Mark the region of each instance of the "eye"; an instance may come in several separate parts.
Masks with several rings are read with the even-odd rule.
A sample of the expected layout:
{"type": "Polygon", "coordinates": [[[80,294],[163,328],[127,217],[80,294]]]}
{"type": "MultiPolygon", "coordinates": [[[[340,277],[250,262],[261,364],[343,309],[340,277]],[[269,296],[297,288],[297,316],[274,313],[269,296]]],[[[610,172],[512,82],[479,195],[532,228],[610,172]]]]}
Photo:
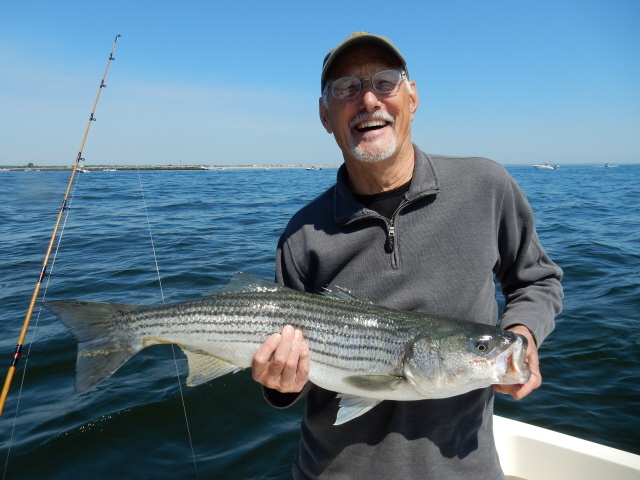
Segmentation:
{"type": "Polygon", "coordinates": [[[493,337],[489,335],[487,335],[479,338],[471,339],[469,344],[470,350],[477,354],[484,355],[491,353],[495,346],[495,341],[493,337]]]}
{"type": "Polygon", "coordinates": [[[332,90],[334,95],[338,98],[350,98],[354,96],[359,92],[360,86],[360,80],[355,77],[345,77],[337,80],[332,83],[332,90]]]}
{"type": "Polygon", "coordinates": [[[393,91],[395,89],[396,85],[391,82],[382,80],[384,81],[380,81],[376,82],[375,87],[376,90],[383,93],[389,93],[393,91]]]}
{"type": "Polygon", "coordinates": [[[402,77],[401,72],[394,70],[389,70],[376,73],[372,78],[372,82],[376,90],[380,93],[390,93],[394,91],[398,85],[402,77]]]}

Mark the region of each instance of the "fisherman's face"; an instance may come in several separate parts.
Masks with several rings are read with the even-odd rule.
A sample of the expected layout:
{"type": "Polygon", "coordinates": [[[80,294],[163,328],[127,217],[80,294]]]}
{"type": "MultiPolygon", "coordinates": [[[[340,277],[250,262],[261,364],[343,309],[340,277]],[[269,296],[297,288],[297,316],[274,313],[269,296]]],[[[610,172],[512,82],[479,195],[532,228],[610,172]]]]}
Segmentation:
{"type": "MultiPolygon", "coordinates": [[[[395,157],[401,151],[413,151],[411,144],[411,125],[418,103],[417,91],[414,82],[405,79],[401,83],[397,91],[387,94],[380,94],[373,89],[369,81],[363,82],[361,90],[355,98],[344,100],[335,98],[329,91],[325,101],[320,98],[320,118],[328,133],[332,133],[346,161],[376,162],[395,157]]],[[[361,45],[348,50],[338,58],[327,76],[327,85],[339,78],[353,76],[363,79],[368,79],[377,72],[393,69],[400,69],[397,59],[384,48],[372,45],[361,45]]]]}

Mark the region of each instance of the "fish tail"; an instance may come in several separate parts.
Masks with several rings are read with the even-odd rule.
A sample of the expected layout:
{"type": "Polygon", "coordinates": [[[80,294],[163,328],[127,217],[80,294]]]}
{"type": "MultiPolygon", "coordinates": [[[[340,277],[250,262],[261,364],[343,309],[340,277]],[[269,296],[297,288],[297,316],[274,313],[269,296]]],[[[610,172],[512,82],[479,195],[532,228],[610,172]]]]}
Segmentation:
{"type": "Polygon", "coordinates": [[[45,301],[44,306],[57,316],[60,321],[67,327],[78,342],[78,348],[75,386],[76,390],[86,390],[108,378],[114,373],[126,362],[143,348],[142,342],[124,328],[126,322],[117,321],[127,314],[145,307],[129,304],[102,303],[73,300],[45,301]]]}

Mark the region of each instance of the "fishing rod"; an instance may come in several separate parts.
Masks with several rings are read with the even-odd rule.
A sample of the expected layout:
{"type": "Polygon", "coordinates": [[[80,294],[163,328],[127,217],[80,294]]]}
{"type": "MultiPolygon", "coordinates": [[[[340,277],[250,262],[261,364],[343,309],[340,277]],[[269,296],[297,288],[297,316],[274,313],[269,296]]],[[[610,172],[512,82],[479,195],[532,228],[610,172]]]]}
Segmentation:
{"type": "Polygon", "coordinates": [[[51,254],[53,248],[64,211],[68,209],[67,203],[75,175],[81,161],[85,160],[82,156],[84,145],[88,135],[92,122],[96,120],[94,116],[95,112],[102,89],[106,87],[104,82],[111,62],[115,59],[113,56],[117,42],[121,35],[116,35],[97,94],[80,146],[79,150],[63,200],[48,246],[40,272],[25,318],[23,325],[11,362],[0,397],[0,415],[1,417],[15,371],[20,358],[23,358],[22,353],[23,345],[44,277],[47,275],[47,268],[51,254]]]}

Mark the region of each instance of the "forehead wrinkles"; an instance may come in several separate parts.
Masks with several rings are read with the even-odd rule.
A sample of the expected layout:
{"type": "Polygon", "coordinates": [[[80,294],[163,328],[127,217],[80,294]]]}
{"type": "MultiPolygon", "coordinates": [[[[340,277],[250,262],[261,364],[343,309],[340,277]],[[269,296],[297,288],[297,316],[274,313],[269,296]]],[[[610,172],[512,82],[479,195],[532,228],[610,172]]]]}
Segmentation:
{"type": "Polygon", "coordinates": [[[373,45],[360,45],[352,48],[343,53],[335,62],[327,76],[329,81],[348,76],[354,76],[367,78],[380,71],[399,68],[399,61],[386,49],[373,45]]]}

